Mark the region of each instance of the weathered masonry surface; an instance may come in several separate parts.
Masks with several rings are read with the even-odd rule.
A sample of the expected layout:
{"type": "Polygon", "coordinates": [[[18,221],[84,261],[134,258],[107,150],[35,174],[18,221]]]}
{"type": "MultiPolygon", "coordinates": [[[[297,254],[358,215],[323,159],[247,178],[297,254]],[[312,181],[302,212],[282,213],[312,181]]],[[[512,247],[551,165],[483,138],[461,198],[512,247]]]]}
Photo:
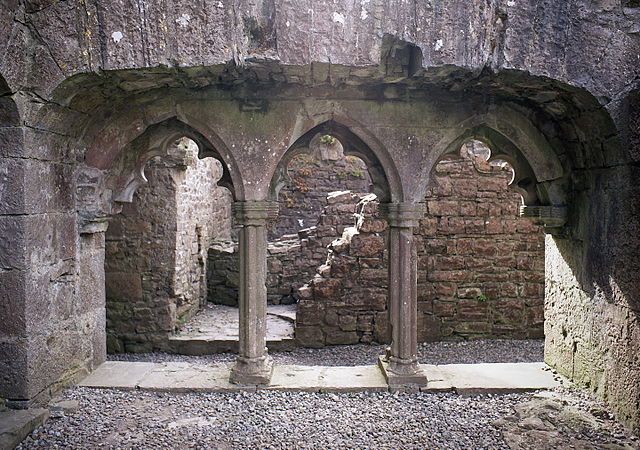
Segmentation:
{"type": "Polygon", "coordinates": [[[264,347],[268,230],[276,216],[275,200],[287,177],[282,169],[319,134],[331,134],[341,141],[345,154],[364,160],[388,230],[388,318],[393,325],[387,371],[392,384],[424,380],[415,361],[419,292],[417,230],[426,216],[422,202],[438,162],[472,138],[482,141],[514,168],[513,188],[524,197],[523,215],[545,229],[545,360],[561,373],[610,402],[621,420],[637,429],[640,425],[640,280],[639,93],[640,85],[640,9],[632,2],[475,1],[419,2],[320,2],[303,9],[293,0],[227,0],[190,5],[176,2],[148,4],[144,11],[131,3],[98,1],[91,3],[8,1],[0,5],[0,55],[0,318],[0,395],[14,408],[39,403],[92,370],[106,358],[105,234],[112,221],[145,182],[144,169],[156,156],[167,157],[175,140],[186,137],[196,142],[199,157],[218,159],[223,170],[218,185],[230,189],[239,241],[240,354],[231,379],[236,382],[267,382],[272,365],[264,347]]]}
{"type": "Polygon", "coordinates": [[[227,190],[215,185],[222,173],[217,161],[210,159],[198,160],[196,144],[183,142],[176,146],[172,155],[159,162],[149,162],[145,171],[149,182],[137,190],[132,203],[125,203],[122,211],[111,219],[106,235],[105,267],[106,287],[107,336],[108,350],[112,352],[132,352],[166,348],[167,335],[197,311],[206,300],[207,250],[215,240],[230,238],[231,222],[231,199],[227,190]]]}

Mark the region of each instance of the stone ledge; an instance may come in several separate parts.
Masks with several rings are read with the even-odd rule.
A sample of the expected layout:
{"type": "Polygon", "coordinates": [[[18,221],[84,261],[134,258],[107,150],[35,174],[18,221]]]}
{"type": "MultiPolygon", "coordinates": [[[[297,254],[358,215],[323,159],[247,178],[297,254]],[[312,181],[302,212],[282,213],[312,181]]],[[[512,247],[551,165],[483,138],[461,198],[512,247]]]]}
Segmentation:
{"type": "Polygon", "coordinates": [[[83,381],[79,386],[99,388],[134,389],[179,392],[221,392],[254,391],[258,389],[319,392],[396,391],[401,390],[431,392],[451,391],[463,395],[471,395],[533,391],[540,389],[550,389],[561,385],[559,378],[543,363],[511,363],[420,365],[424,379],[429,378],[428,383],[388,383],[381,368],[376,365],[340,367],[328,366],[305,366],[283,365],[274,367],[270,385],[264,386],[239,386],[229,382],[231,364],[198,365],[181,362],[154,363],[110,361],[105,363],[83,381]]]}
{"type": "Polygon", "coordinates": [[[49,410],[42,408],[36,408],[24,410],[11,410],[0,412],[0,449],[5,450],[10,450],[16,447],[32,431],[43,424],[49,418],[49,410]]]}

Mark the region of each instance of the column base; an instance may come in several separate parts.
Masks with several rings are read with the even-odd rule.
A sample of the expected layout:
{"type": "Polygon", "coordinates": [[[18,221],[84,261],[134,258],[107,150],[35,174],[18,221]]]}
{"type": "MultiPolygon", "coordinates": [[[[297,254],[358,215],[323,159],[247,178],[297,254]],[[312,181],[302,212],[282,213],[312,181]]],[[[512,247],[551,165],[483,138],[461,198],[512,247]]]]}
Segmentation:
{"type": "Polygon", "coordinates": [[[239,356],[231,370],[230,378],[230,382],[234,384],[247,385],[265,385],[270,383],[273,371],[273,362],[271,357],[267,355],[259,358],[245,358],[239,356]]]}
{"type": "Polygon", "coordinates": [[[416,389],[427,386],[428,380],[426,375],[415,361],[394,361],[395,357],[388,357],[381,355],[378,359],[378,365],[382,372],[390,388],[395,389],[403,388],[410,389],[416,389]]]}

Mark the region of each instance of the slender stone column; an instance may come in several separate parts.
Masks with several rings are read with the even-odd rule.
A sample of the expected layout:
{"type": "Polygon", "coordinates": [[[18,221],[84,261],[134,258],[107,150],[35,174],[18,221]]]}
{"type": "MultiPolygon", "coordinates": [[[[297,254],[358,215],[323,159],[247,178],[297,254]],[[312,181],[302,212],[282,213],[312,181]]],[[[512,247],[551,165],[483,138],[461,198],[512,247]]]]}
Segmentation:
{"type": "Polygon", "coordinates": [[[269,384],[272,372],[272,359],[267,355],[266,340],[266,306],[267,302],[266,279],[267,238],[265,225],[267,220],[275,217],[277,213],[277,203],[258,201],[254,202],[235,202],[234,211],[237,224],[241,226],[239,234],[239,258],[240,272],[239,295],[239,355],[231,372],[230,382],[238,384],[269,384]]]}
{"type": "Polygon", "coordinates": [[[413,203],[404,202],[384,204],[381,209],[386,214],[389,226],[389,322],[392,329],[392,341],[386,355],[380,362],[390,387],[425,385],[428,380],[419,367],[417,361],[417,254],[413,231],[423,214],[422,205],[413,203]]]}

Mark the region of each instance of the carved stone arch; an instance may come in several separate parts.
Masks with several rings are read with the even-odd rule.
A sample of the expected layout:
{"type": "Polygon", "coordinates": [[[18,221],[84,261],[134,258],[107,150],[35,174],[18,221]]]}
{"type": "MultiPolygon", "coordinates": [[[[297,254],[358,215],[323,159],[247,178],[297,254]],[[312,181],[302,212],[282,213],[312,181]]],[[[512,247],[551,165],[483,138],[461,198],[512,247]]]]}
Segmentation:
{"type": "MultiPolygon", "coordinates": [[[[508,122],[504,118],[489,114],[474,116],[460,123],[456,129],[442,138],[437,145],[433,154],[433,161],[429,169],[429,174],[438,162],[447,155],[458,154],[462,145],[471,140],[477,140],[486,144],[491,150],[490,160],[504,160],[514,168],[514,176],[509,187],[521,195],[524,203],[521,208],[521,215],[533,219],[536,223],[544,225],[550,230],[563,225],[566,221],[566,193],[564,185],[566,181],[565,172],[555,152],[541,133],[522,120],[522,116],[514,112],[513,120],[508,122]]],[[[427,183],[430,175],[426,176],[427,183]]]]}
{"type": "Polygon", "coordinates": [[[144,171],[146,164],[155,157],[168,157],[171,146],[179,139],[185,137],[195,142],[198,147],[198,158],[213,157],[221,163],[223,173],[217,185],[228,188],[235,200],[237,193],[232,175],[229,166],[216,147],[204,135],[194,128],[175,118],[171,118],[160,123],[150,126],[139,136],[128,145],[137,155],[133,167],[128,169],[126,177],[121,177],[119,189],[115,192],[114,201],[122,203],[131,202],[136,190],[147,181],[144,171]]]}
{"type": "Polygon", "coordinates": [[[373,191],[382,202],[399,201],[404,196],[398,173],[390,156],[379,141],[363,127],[348,119],[344,120],[337,118],[332,114],[316,116],[316,123],[320,119],[325,119],[304,131],[299,130],[292,135],[291,144],[278,163],[270,185],[270,197],[275,200],[281,188],[286,184],[288,179],[287,166],[294,157],[300,154],[308,153],[310,144],[317,134],[328,134],[338,139],[342,144],[345,155],[358,157],[365,163],[373,184],[373,191]],[[351,127],[344,123],[351,123],[351,127]]]}

